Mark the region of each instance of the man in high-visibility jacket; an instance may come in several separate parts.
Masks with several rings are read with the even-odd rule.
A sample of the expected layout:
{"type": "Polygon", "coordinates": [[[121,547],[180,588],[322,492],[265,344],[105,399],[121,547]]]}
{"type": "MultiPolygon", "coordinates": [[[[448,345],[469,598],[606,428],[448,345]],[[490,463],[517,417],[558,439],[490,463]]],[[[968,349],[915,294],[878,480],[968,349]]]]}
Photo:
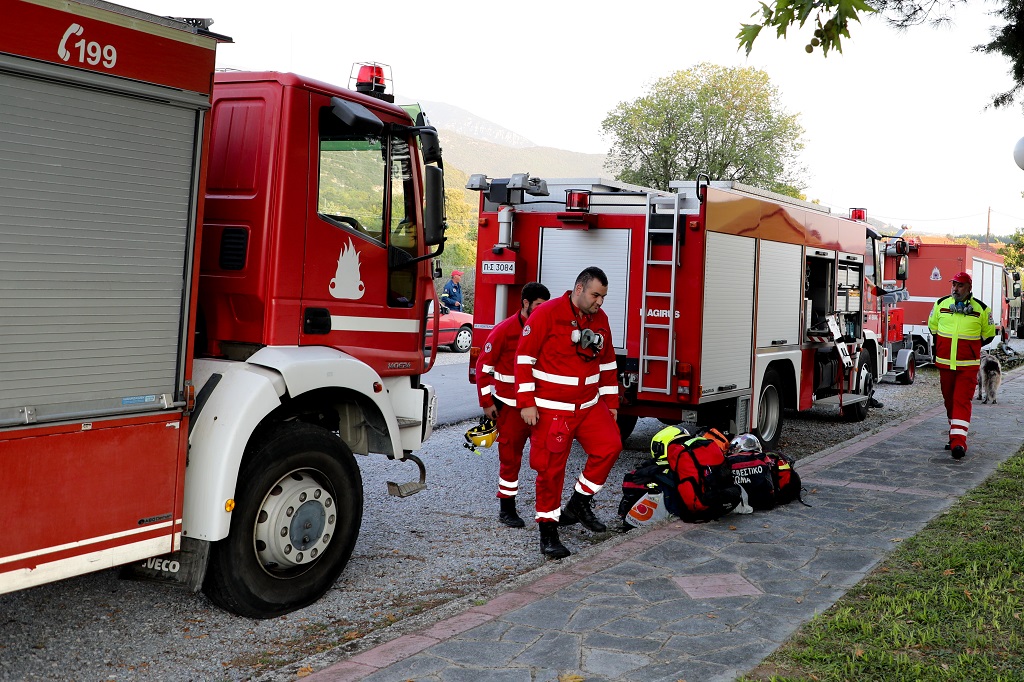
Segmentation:
{"type": "Polygon", "coordinates": [[[976,386],[982,346],[988,344],[996,335],[991,309],[984,302],[972,297],[972,278],[967,272],[958,272],[951,280],[951,295],[937,299],[927,322],[934,338],[935,363],[939,370],[941,389],[949,422],[949,441],[946,447],[955,459],[963,459],[967,450],[967,439],[972,411],[972,401],[976,386]]]}

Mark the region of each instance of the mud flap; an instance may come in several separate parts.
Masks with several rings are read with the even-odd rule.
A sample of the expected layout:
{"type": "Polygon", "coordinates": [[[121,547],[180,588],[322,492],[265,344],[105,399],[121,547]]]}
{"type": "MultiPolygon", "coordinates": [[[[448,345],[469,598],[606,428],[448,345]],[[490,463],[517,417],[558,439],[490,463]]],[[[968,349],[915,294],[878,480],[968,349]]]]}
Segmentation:
{"type": "Polygon", "coordinates": [[[120,577],[126,579],[165,583],[173,586],[186,588],[193,592],[197,592],[201,589],[205,576],[211,543],[193,538],[183,538],[181,551],[147,559],[141,562],[122,567],[120,577]]]}

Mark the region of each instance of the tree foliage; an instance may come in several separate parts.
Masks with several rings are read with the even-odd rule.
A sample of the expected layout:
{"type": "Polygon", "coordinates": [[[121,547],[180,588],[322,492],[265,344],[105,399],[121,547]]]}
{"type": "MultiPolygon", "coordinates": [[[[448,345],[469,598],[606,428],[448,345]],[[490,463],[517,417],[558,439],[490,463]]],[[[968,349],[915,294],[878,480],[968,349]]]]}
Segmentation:
{"type": "Polygon", "coordinates": [[[698,173],[707,172],[713,180],[736,180],[793,196],[799,196],[802,180],[796,157],[803,146],[801,139],[803,132],[796,115],[782,109],[777,90],[765,72],[750,67],[732,68],[703,63],[692,69],[676,72],[655,82],[644,95],[632,101],[620,103],[602,122],[603,136],[611,141],[608,164],[619,180],[667,190],[671,180],[695,180],[698,173]]]}
{"type": "MultiPolygon", "coordinates": [[[[819,48],[825,57],[831,49],[842,52],[842,38],[850,38],[851,23],[860,21],[862,15],[876,12],[895,28],[904,29],[923,24],[940,25],[950,24],[954,8],[980,0],[771,0],[760,3],[760,8],[750,16],[758,18],[757,23],[743,24],[737,36],[740,47],[749,55],[756,39],[764,28],[774,28],[778,38],[786,38],[789,29],[795,27],[807,31],[808,41],[804,48],[806,52],[812,53],[819,48]]],[[[974,50],[986,53],[1003,55],[1011,61],[1012,87],[1005,92],[993,95],[993,106],[1000,107],[1012,104],[1024,84],[1024,0],[989,0],[998,7],[992,12],[1006,22],[1003,26],[994,28],[991,41],[976,46],[974,50]]]]}
{"type": "Polygon", "coordinates": [[[1003,255],[1005,260],[1005,267],[1010,268],[1017,268],[1024,267],[1024,228],[1017,228],[1006,244],[999,250],[999,254],[1003,255]]]}

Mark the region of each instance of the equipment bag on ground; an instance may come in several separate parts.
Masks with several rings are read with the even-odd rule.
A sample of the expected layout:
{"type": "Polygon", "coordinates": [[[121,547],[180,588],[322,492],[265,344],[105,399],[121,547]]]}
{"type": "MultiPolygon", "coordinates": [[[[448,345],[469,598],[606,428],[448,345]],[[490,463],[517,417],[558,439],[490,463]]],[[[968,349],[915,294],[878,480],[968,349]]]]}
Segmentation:
{"type": "Polygon", "coordinates": [[[733,510],[741,500],[739,488],[733,484],[731,472],[725,461],[724,450],[718,439],[702,437],[690,437],[686,432],[675,427],[669,427],[655,435],[651,451],[655,449],[655,442],[660,443],[669,468],[677,480],[676,488],[679,498],[679,508],[677,513],[683,520],[692,522],[716,519],[733,510]]]}

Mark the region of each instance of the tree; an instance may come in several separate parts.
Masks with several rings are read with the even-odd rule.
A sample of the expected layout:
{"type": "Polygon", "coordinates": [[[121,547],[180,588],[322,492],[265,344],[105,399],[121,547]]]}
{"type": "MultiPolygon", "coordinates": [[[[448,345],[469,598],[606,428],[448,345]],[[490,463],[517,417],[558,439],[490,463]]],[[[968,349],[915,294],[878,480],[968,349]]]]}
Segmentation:
{"type": "MultiPolygon", "coordinates": [[[[737,37],[741,48],[749,55],[756,39],[764,27],[775,28],[777,37],[785,38],[789,29],[795,25],[802,30],[809,24],[810,37],[804,48],[806,52],[813,53],[819,46],[824,57],[832,49],[842,52],[841,38],[850,38],[851,22],[860,22],[861,14],[878,12],[891,26],[902,29],[923,24],[942,25],[951,23],[950,11],[973,0],[775,0],[769,4],[761,1],[760,9],[750,16],[760,17],[758,23],[742,25],[737,37]]],[[[1010,60],[1013,85],[1008,91],[993,95],[993,106],[1000,107],[1012,104],[1024,84],[1024,0],[992,0],[1002,6],[992,12],[1006,22],[1004,26],[994,28],[991,42],[976,46],[974,50],[986,53],[1002,54],[1010,60]]]]}
{"type": "Polygon", "coordinates": [[[997,252],[1005,257],[1005,268],[1015,268],[1024,267],[1024,228],[1017,228],[1006,245],[997,252]]]}
{"type": "Polygon", "coordinates": [[[798,115],[787,113],[780,104],[778,92],[765,72],[750,67],[732,68],[703,63],[692,69],[678,72],[654,82],[646,94],[632,101],[620,103],[602,122],[602,134],[612,142],[607,166],[622,181],[663,189],[673,180],[694,180],[702,171],[714,179],[736,180],[797,197],[802,189],[802,170],[797,166],[796,155],[803,147],[801,140],[803,129],[797,122],[798,115]]]}

